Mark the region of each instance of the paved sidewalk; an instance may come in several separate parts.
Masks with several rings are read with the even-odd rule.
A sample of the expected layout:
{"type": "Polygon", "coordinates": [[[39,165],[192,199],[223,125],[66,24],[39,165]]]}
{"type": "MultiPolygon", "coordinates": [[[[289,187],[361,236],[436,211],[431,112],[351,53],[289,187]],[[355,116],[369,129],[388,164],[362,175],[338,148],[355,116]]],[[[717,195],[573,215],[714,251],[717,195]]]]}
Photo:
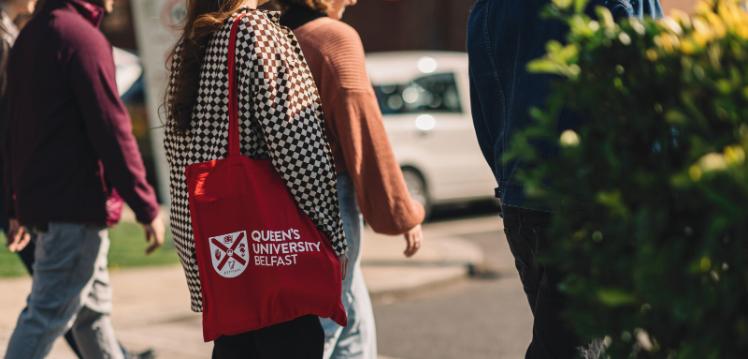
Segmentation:
{"type": "MultiPolygon", "coordinates": [[[[136,350],[148,347],[156,347],[160,358],[171,359],[210,358],[211,345],[202,342],[200,316],[189,311],[189,297],[183,273],[180,266],[162,267],[112,271],[115,307],[113,318],[119,339],[130,348],[136,350]]],[[[365,235],[363,265],[364,273],[373,297],[378,298],[410,292],[463,278],[468,274],[471,267],[482,262],[482,253],[474,244],[454,237],[450,233],[464,232],[467,225],[471,231],[478,232],[497,228],[494,219],[480,218],[473,220],[432,224],[424,229],[426,244],[414,259],[406,259],[402,254],[405,243],[401,238],[381,236],[368,231],[365,235]]],[[[4,353],[7,341],[30,288],[30,280],[27,278],[0,280],[0,340],[0,353],[4,353]]],[[[62,340],[58,340],[50,358],[74,358],[62,340]]]]}

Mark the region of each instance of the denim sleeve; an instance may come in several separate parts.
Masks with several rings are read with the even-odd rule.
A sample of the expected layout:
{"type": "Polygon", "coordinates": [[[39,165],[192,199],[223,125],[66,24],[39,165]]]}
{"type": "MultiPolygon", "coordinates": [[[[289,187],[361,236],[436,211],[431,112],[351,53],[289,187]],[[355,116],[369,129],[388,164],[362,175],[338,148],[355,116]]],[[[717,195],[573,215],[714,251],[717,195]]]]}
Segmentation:
{"type": "Polygon", "coordinates": [[[493,172],[496,169],[495,164],[496,160],[494,156],[494,141],[486,124],[479,92],[471,71],[470,78],[470,94],[472,114],[475,130],[479,146],[484,157],[493,172]]]}
{"type": "Polygon", "coordinates": [[[631,17],[643,18],[646,17],[661,18],[663,14],[662,8],[659,0],[593,0],[590,4],[589,11],[591,11],[597,6],[603,6],[609,9],[616,20],[631,17]]]}

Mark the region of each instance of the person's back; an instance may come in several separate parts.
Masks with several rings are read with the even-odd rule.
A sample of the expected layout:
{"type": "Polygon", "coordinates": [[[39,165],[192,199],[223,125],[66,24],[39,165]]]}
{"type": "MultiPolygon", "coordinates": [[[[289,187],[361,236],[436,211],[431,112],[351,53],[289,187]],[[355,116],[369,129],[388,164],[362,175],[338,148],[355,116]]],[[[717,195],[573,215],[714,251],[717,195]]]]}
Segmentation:
{"type": "Polygon", "coordinates": [[[133,161],[126,157],[139,156],[136,144],[131,136],[129,118],[121,102],[111,100],[119,95],[102,85],[102,81],[114,82],[114,65],[110,45],[96,27],[103,13],[77,11],[70,7],[86,7],[85,2],[50,0],[47,11],[43,11],[32,19],[19,37],[13,50],[8,70],[12,91],[9,91],[9,117],[23,120],[10,121],[8,141],[12,189],[14,193],[18,218],[26,225],[40,225],[53,220],[98,223],[105,223],[107,219],[106,203],[108,191],[100,160],[105,163],[108,171],[107,176],[134,209],[142,222],[147,222],[155,216],[155,207],[142,198],[153,197],[153,193],[143,178],[144,170],[140,161],[133,161]]]}
{"type": "MultiPolygon", "coordinates": [[[[193,220],[194,210],[190,203],[192,196],[188,191],[186,169],[197,163],[223,159],[228,155],[227,137],[231,109],[236,111],[240,139],[238,153],[255,160],[269,160],[295,203],[294,213],[305,215],[328,240],[332,250],[343,259],[348,250],[335,193],[336,182],[333,160],[325,137],[321,111],[314,82],[294,35],[279,24],[278,13],[258,10],[256,0],[221,0],[204,6],[192,2],[182,37],[172,54],[171,72],[165,107],[167,114],[164,143],[170,170],[172,234],[181,257],[191,295],[193,310],[211,312],[210,307],[204,307],[203,295],[209,298],[212,289],[200,275],[215,269],[197,262],[196,237],[193,220]],[[227,65],[230,43],[235,51],[236,108],[230,108],[227,99],[230,83],[227,65]],[[230,42],[231,32],[235,31],[235,43],[230,42]]],[[[215,341],[213,358],[255,357],[260,358],[320,358],[323,351],[323,333],[318,317],[303,310],[302,317],[286,322],[230,335],[220,335],[215,341]],[[289,336],[294,336],[294,345],[285,344],[289,336]]],[[[267,216],[284,221],[289,216],[255,203],[242,203],[249,208],[265,212],[267,216]]],[[[279,302],[278,311],[296,304],[283,303],[283,295],[271,299],[279,302]]],[[[254,245],[249,253],[255,258],[262,258],[255,253],[254,245]]],[[[311,295],[298,301],[310,300],[311,295]]],[[[259,289],[258,296],[266,293],[259,289]]]]}

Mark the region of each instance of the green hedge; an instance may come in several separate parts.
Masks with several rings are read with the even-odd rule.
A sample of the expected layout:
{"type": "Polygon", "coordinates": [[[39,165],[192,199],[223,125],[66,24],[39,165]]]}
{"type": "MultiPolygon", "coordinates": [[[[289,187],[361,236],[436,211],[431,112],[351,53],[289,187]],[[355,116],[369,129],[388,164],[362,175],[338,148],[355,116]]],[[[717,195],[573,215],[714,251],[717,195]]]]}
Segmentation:
{"type": "Polygon", "coordinates": [[[549,42],[547,56],[530,64],[531,71],[560,75],[548,108],[532,110],[536,123],[517,137],[507,158],[521,159],[527,166],[521,176],[530,197],[549,204],[556,212],[551,230],[553,249],[545,260],[567,273],[561,288],[573,298],[566,316],[585,339],[603,338],[610,358],[748,358],[748,119],[748,15],[736,0],[702,2],[694,15],[676,14],[666,20],[626,20],[616,24],[608,11],[600,8],[593,19],[584,14],[585,1],[555,0],[548,14],[568,23],[570,30],[566,44],[549,42]],[[578,129],[558,128],[557,116],[561,108],[571,109],[586,120],[578,129]],[[534,145],[541,141],[558,143],[559,154],[553,159],[541,158],[534,145]]]}

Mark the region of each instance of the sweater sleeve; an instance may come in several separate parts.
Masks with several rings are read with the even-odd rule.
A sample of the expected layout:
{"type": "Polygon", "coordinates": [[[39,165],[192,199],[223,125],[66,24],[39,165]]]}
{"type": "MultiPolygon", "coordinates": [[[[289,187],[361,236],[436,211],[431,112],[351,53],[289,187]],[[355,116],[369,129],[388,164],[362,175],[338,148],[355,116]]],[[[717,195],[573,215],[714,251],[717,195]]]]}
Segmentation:
{"type": "Polygon", "coordinates": [[[71,65],[71,78],[74,78],[72,89],[81,112],[86,131],[96,153],[104,165],[107,177],[112,183],[114,187],[132,209],[140,223],[149,223],[158,215],[158,206],[153,189],[146,180],[144,165],[133,134],[129,116],[119,96],[115,81],[115,68],[111,49],[107,43],[93,39],[86,42],[80,41],[73,55],[71,65]]]}
{"type": "Polygon", "coordinates": [[[335,138],[344,158],[346,169],[354,184],[358,204],[365,219],[376,232],[393,235],[404,233],[424,221],[424,208],[411,198],[406,186],[401,170],[393,152],[384,127],[380,109],[366,72],[364,50],[360,39],[353,29],[347,28],[349,32],[337,37],[332,42],[335,48],[325,52],[327,56],[320,85],[326,114],[335,138]]]}
{"type": "Polygon", "coordinates": [[[11,185],[11,181],[9,159],[5,157],[8,152],[7,143],[8,122],[9,112],[6,96],[7,76],[6,72],[10,49],[10,44],[3,40],[0,43],[0,171],[2,174],[0,185],[2,188],[2,198],[0,198],[0,210],[6,211],[6,213],[0,213],[0,227],[6,226],[6,219],[15,217],[14,209],[13,192],[11,185]]]}

